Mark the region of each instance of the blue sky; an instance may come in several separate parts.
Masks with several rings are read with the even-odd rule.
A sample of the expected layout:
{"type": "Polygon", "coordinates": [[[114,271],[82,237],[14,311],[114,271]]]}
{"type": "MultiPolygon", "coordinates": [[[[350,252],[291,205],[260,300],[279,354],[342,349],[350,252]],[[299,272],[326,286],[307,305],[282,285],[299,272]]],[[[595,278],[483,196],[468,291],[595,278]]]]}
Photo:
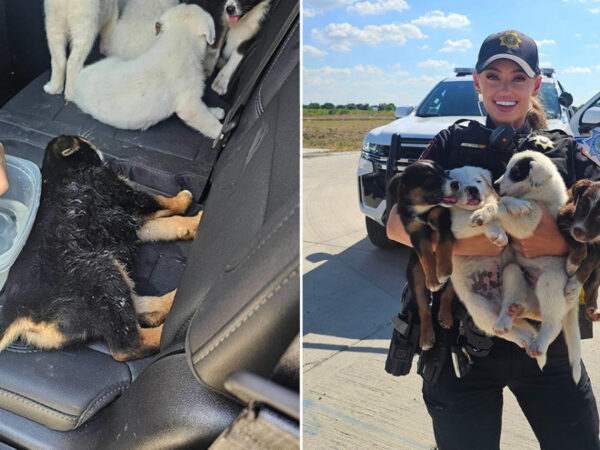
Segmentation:
{"type": "Polygon", "coordinates": [[[303,0],[303,103],[329,101],[336,104],[392,102],[397,105],[417,105],[438,80],[451,75],[454,67],[474,67],[480,44],[489,34],[508,29],[515,29],[532,37],[538,44],[541,66],[556,68],[558,81],[574,96],[574,105],[579,106],[600,90],[600,0],[531,0],[524,2],[512,1],[364,0],[303,0]]]}

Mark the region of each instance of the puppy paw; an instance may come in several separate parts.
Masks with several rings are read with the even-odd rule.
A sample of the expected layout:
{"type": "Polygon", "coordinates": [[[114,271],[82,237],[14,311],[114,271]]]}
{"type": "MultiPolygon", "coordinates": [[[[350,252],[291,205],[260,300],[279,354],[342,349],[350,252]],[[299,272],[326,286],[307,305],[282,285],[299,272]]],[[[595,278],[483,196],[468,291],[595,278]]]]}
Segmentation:
{"type": "Polygon", "coordinates": [[[513,215],[518,216],[526,215],[530,213],[532,208],[531,206],[531,202],[525,200],[521,200],[513,197],[504,197],[501,201],[506,208],[509,213],[513,215]]]}
{"type": "Polygon", "coordinates": [[[218,107],[211,107],[209,109],[212,115],[218,120],[222,120],[225,116],[225,112],[222,108],[218,107]]]}
{"type": "Polygon", "coordinates": [[[476,211],[471,215],[470,222],[470,226],[476,227],[477,226],[482,226],[490,222],[493,218],[488,208],[482,208],[476,211]]]}
{"type": "Polygon", "coordinates": [[[593,322],[598,321],[600,321],[600,309],[594,308],[595,307],[591,307],[586,309],[586,314],[589,320],[593,322]]]}
{"type": "Polygon", "coordinates": [[[229,80],[226,76],[223,75],[223,72],[220,72],[215,79],[212,84],[211,87],[218,95],[223,95],[227,92],[229,80]]]}
{"type": "Polygon", "coordinates": [[[432,326],[429,323],[428,326],[422,327],[421,328],[419,343],[420,348],[424,351],[426,351],[432,348],[435,342],[435,334],[432,326]]]}
{"type": "Polygon", "coordinates": [[[574,261],[570,259],[572,258],[567,258],[566,269],[567,274],[571,277],[576,273],[580,266],[580,265],[581,264],[574,261]]]}
{"type": "Polygon", "coordinates": [[[440,290],[444,285],[444,282],[441,282],[437,280],[427,280],[426,283],[427,289],[431,291],[432,292],[436,292],[440,290]]]}
{"type": "MultiPolygon", "coordinates": [[[[546,349],[547,351],[547,346],[546,346],[541,343],[540,343],[538,339],[534,339],[527,348],[527,353],[530,357],[535,358],[539,358],[543,356],[545,357],[546,349]]],[[[540,366],[541,369],[544,366],[540,366]]],[[[538,363],[540,362],[538,359],[538,363]]]]}
{"type": "Polygon", "coordinates": [[[565,298],[568,302],[578,301],[582,286],[577,277],[571,276],[565,285],[564,289],[563,294],[565,298]]]}
{"type": "Polygon", "coordinates": [[[50,81],[43,86],[43,90],[48,94],[52,95],[61,94],[63,90],[63,85],[53,84],[50,81]]]}
{"type": "Polygon", "coordinates": [[[440,309],[438,313],[438,322],[442,328],[446,329],[450,329],[453,325],[453,319],[452,315],[451,310],[444,310],[440,309]]]}
{"type": "Polygon", "coordinates": [[[490,241],[495,245],[499,247],[503,247],[507,245],[508,243],[508,237],[505,232],[499,233],[494,232],[489,235],[489,237],[490,241]]]}
{"type": "Polygon", "coordinates": [[[74,95],[74,87],[71,85],[65,87],[65,100],[68,101],[73,101],[74,95]]]}
{"type": "Polygon", "coordinates": [[[513,323],[513,318],[507,314],[503,312],[498,318],[493,326],[493,330],[496,334],[501,335],[507,333],[511,330],[513,323]]]}

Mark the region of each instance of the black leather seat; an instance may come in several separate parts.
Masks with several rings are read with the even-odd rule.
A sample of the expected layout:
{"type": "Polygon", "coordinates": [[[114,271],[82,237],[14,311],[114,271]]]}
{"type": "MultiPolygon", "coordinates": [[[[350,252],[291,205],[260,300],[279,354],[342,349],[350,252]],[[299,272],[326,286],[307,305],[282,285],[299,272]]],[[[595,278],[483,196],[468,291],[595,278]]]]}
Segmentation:
{"type": "MultiPolygon", "coordinates": [[[[297,17],[258,81],[227,144],[218,159],[211,142],[173,118],[143,133],[122,132],[100,124],[58,98],[45,95],[40,86],[47,76],[43,74],[0,110],[0,138],[9,153],[41,163],[44,146],[52,136],[64,133],[86,134],[105,152],[112,165],[146,188],[170,194],[184,188],[192,190],[197,201],[207,191],[203,218],[194,243],[154,244],[143,250],[135,281],[151,295],[180,286],[165,326],[159,355],[130,363],[114,362],[102,344],[54,352],[41,352],[17,345],[0,354],[0,442],[26,448],[143,448],[207,447],[241,410],[241,405],[225,392],[223,383],[233,370],[245,370],[267,377],[299,329],[299,34],[297,17]]],[[[236,91],[230,101],[242,91],[296,2],[282,0],[272,2],[272,14],[250,56],[240,67],[236,91]]]]}

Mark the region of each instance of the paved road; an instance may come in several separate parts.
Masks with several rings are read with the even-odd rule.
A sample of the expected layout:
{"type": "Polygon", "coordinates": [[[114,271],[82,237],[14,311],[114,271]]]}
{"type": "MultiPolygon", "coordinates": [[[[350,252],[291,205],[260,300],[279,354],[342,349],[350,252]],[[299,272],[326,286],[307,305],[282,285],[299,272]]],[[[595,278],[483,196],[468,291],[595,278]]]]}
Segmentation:
{"type": "MultiPolygon", "coordinates": [[[[356,169],[359,152],[305,155],[303,159],[303,330],[304,335],[303,354],[304,449],[342,449],[361,448],[427,449],[435,446],[431,422],[421,397],[421,379],[416,373],[416,360],[409,376],[394,378],[383,371],[391,329],[389,321],[398,309],[407,255],[405,250],[384,251],[371,245],[366,236],[364,221],[357,204],[356,169]]],[[[502,449],[538,449],[539,445],[510,391],[505,390],[502,449]]],[[[600,338],[583,341],[583,356],[597,391],[600,383],[600,338]]]]}

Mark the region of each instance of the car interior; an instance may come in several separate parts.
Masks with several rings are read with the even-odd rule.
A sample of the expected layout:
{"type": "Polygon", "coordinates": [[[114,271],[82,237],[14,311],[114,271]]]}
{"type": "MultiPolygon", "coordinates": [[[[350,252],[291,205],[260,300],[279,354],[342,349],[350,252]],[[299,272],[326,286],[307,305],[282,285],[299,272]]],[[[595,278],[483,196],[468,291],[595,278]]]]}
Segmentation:
{"type": "MultiPolygon", "coordinates": [[[[40,351],[17,342],[0,354],[0,448],[256,448],[299,448],[299,6],[297,0],[272,0],[269,16],[235,74],[228,93],[220,98],[207,87],[204,99],[209,106],[222,106],[227,112],[221,137],[213,142],[174,116],[144,131],[119,130],[96,121],[60,95],[47,95],[42,88],[50,76],[50,59],[46,41],[42,0],[15,1],[0,0],[0,140],[9,154],[41,165],[46,144],[59,134],[83,135],[101,150],[108,165],[145,191],[170,196],[185,188],[194,195],[189,214],[204,210],[195,241],[144,244],[133,276],[139,295],[161,295],[177,287],[175,300],[164,325],[159,354],[136,361],[116,362],[101,341],[58,351],[40,351]]],[[[97,41],[87,63],[100,58],[97,41]]]]}

